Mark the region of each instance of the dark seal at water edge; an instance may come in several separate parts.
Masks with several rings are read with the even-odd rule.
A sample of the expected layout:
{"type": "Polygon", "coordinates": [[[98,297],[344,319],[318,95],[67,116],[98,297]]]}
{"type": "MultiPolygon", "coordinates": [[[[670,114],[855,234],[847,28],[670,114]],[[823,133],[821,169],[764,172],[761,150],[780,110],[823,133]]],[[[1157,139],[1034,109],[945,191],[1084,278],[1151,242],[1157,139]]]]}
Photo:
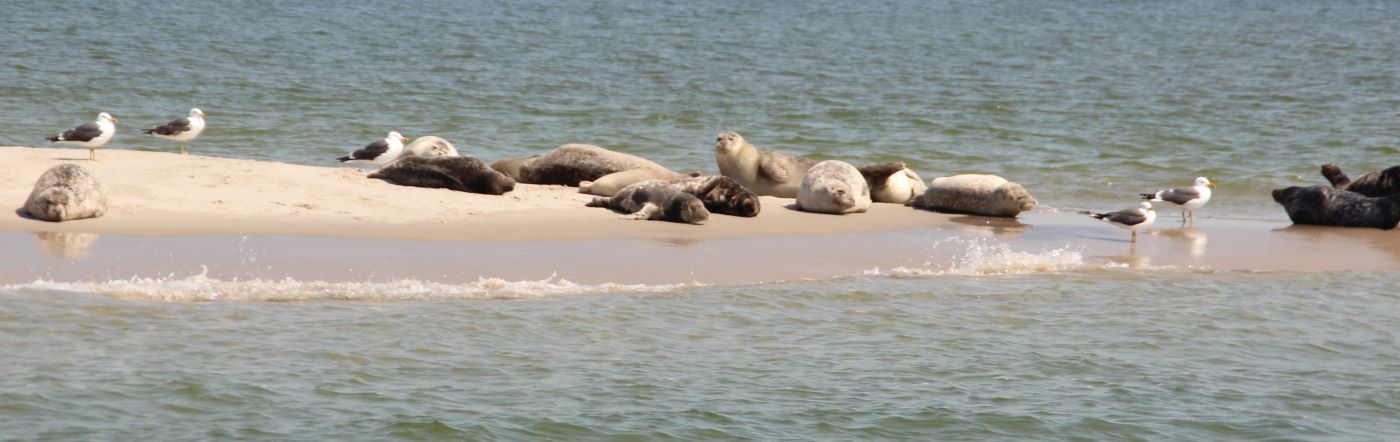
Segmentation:
{"type": "Polygon", "coordinates": [[[587,203],[587,207],[604,207],[627,214],[620,218],[638,220],[659,220],[695,224],[704,224],[708,219],[709,213],[702,201],[694,195],[680,190],[679,186],[662,180],[649,180],[630,185],[620,191],[614,197],[598,197],[587,203]]]}
{"type": "Polygon", "coordinates": [[[49,169],[40,176],[25,203],[24,208],[35,219],[54,222],[101,217],[107,209],[108,201],[105,187],[83,167],[73,164],[62,164],[49,169]]]}
{"type": "Polygon", "coordinates": [[[395,184],[408,186],[432,188],[442,188],[465,192],[498,195],[514,190],[515,182],[509,177],[488,167],[484,162],[474,157],[462,156],[415,156],[401,158],[366,176],[379,179],[395,184]]]}
{"type": "Polygon", "coordinates": [[[1296,186],[1272,190],[1272,194],[1275,201],[1283,205],[1291,220],[1296,224],[1305,224],[1348,227],[1370,227],[1388,230],[1395,228],[1400,221],[1400,195],[1377,197],[1368,197],[1359,193],[1322,185],[1306,187],[1296,186]]]}
{"type": "Polygon", "coordinates": [[[1370,197],[1376,197],[1400,194],[1400,166],[1391,167],[1380,172],[1372,172],[1363,175],[1354,180],[1350,179],[1335,163],[1329,163],[1321,166],[1321,174],[1336,188],[1358,193],[1370,197]]]}

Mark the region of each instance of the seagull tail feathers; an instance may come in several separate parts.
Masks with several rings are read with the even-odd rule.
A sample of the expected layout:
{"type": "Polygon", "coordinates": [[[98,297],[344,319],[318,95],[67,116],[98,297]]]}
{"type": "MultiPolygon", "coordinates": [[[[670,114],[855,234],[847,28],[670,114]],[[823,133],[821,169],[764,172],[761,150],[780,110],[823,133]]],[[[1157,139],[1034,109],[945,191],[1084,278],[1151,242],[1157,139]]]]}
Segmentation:
{"type": "Polygon", "coordinates": [[[346,157],[341,157],[337,159],[340,162],[347,162],[352,160],[353,158],[349,156],[344,156],[346,157]]]}
{"type": "Polygon", "coordinates": [[[49,137],[45,139],[45,140],[49,142],[53,142],[62,141],[61,136],[52,136],[54,137],[49,137]]]}
{"type": "Polygon", "coordinates": [[[151,135],[154,133],[155,129],[151,129],[150,128],[146,129],[141,129],[140,132],[144,134],[151,135]]]}
{"type": "Polygon", "coordinates": [[[1144,200],[1147,201],[1160,201],[1157,193],[1143,193],[1138,195],[1144,200]]]}

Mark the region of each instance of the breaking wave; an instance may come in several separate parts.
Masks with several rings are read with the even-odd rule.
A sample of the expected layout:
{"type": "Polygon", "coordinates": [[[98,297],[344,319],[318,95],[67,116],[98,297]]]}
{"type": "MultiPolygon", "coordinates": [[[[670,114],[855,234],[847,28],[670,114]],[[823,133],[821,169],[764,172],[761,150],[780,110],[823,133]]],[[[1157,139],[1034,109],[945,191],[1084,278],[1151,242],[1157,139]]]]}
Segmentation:
{"type": "Polygon", "coordinates": [[[930,260],[917,267],[898,267],[886,270],[876,268],[864,271],[863,276],[914,277],[941,275],[999,275],[1078,271],[1104,268],[1104,266],[1087,264],[1082,253],[1067,246],[1032,252],[1013,250],[1010,245],[986,239],[969,239],[954,238],[933,242],[930,255],[949,257],[942,260],[930,260]]]}

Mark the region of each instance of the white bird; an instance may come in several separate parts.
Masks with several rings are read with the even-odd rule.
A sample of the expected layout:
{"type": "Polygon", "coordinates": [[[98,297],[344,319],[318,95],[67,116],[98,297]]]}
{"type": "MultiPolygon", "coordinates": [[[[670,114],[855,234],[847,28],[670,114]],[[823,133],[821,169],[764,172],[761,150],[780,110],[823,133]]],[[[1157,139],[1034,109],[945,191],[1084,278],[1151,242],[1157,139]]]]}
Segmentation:
{"type": "Polygon", "coordinates": [[[141,132],[156,137],[176,141],[180,143],[181,154],[187,154],[187,145],[201,134],[205,127],[205,120],[206,114],[198,108],[191,108],[187,117],[177,119],[163,125],[141,130],[141,132]]]}
{"type": "Polygon", "coordinates": [[[97,120],[91,123],[86,123],[64,132],[56,136],[47,138],[47,141],[76,145],[89,148],[91,160],[95,161],[95,149],[104,145],[114,136],[117,118],[103,111],[98,115],[97,120]]]}
{"type": "Polygon", "coordinates": [[[389,132],[386,138],[371,143],[347,156],[339,158],[339,162],[367,162],[382,166],[395,160],[404,152],[404,145],[409,139],[397,132],[389,132]]]}
{"type": "Polygon", "coordinates": [[[1194,224],[1194,210],[1199,209],[1209,202],[1212,195],[1212,189],[1216,186],[1204,177],[1197,177],[1192,187],[1182,187],[1163,190],[1153,193],[1139,194],[1147,201],[1165,201],[1178,205],[1181,209],[1182,223],[1185,224],[1189,215],[1190,221],[1194,224]]]}
{"type": "Polygon", "coordinates": [[[1152,225],[1156,217],[1155,211],[1150,202],[1142,202],[1139,207],[1112,212],[1102,213],[1089,213],[1089,215],[1097,219],[1105,221],[1132,231],[1132,242],[1135,243],[1138,231],[1146,229],[1152,225]]]}

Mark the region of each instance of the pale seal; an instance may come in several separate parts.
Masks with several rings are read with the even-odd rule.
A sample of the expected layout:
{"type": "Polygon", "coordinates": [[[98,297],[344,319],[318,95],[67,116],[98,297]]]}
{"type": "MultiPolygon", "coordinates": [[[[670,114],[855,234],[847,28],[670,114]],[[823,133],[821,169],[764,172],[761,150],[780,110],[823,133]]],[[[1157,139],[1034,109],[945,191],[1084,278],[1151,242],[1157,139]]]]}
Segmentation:
{"type": "Polygon", "coordinates": [[[1290,218],[1295,224],[1306,224],[1349,227],[1370,227],[1388,230],[1395,228],[1400,221],[1400,195],[1368,197],[1360,193],[1319,185],[1307,187],[1296,186],[1272,190],[1272,195],[1275,201],[1284,207],[1290,218]]]}
{"type": "Polygon", "coordinates": [[[428,135],[417,138],[404,147],[404,155],[429,156],[460,156],[454,145],[445,139],[440,137],[428,135]]]}
{"type": "Polygon", "coordinates": [[[523,161],[519,167],[519,182],[533,184],[559,184],[576,187],[582,181],[594,181],[608,174],[626,170],[646,168],[665,169],[665,167],[646,159],[633,155],[613,151],[597,146],[582,144],[566,144],[541,155],[523,161]]]}
{"type": "Polygon", "coordinates": [[[612,196],[622,189],[629,185],[637,182],[656,179],[665,180],[679,179],[688,176],[666,169],[644,168],[620,171],[608,174],[592,181],[579,181],[579,192],[600,196],[612,196]]]}
{"type": "Polygon", "coordinates": [[[810,212],[834,214],[859,213],[867,211],[872,203],[868,184],[858,169],[847,163],[836,160],[827,160],[816,164],[806,171],[797,195],[797,205],[799,209],[810,212]]]}
{"type": "Polygon", "coordinates": [[[720,174],[734,179],[742,185],[760,195],[767,195],[788,198],[796,198],[801,183],[808,169],[818,162],[815,160],[777,151],[756,148],[736,132],[727,131],[719,134],[716,140],[715,155],[720,174]]]}
{"type": "Polygon", "coordinates": [[[24,205],[25,210],[35,219],[54,222],[99,217],[104,214],[108,206],[107,192],[104,186],[83,167],[72,164],[60,164],[49,169],[40,176],[24,205]]]}
{"type": "Polygon", "coordinates": [[[873,202],[905,204],[924,193],[927,187],[919,176],[902,162],[892,162],[868,165],[857,168],[865,178],[870,189],[873,202]]]}
{"type": "Polygon", "coordinates": [[[514,190],[515,181],[505,175],[490,168],[479,159],[467,156],[412,156],[403,157],[366,176],[370,178],[376,178],[395,184],[408,186],[432,188],[443,188],[465,192],[498,195],[514,190]]]}
{"type": "Polygon", "coordinates": [[[948,177],[934,178],[922,195],[909,203],[912,207],[933,211],[1003,217],[1014,217],[1035,207],[1037,201],[1020,185],[995,175],[964,174],[948,177]]]}
{"type": "Polygon", "coordinates": [[[596,197],[585,205],[589,207],[605,207],[619,212],[628,213],[620,218],[639,220],[660,220],[696,224],[704,224],[708,219],[709,213],[702,201],[694,195],[680,190],[676,185],[660,180],[649,180],[630,185],[620,191],[614,197],[596,197]]]}
{"type": "Polygon", "coordinates": [[[1350,179],[1336,164],[1328,163],[1321,166],[1321,172],[1329,181],[1333,187],[1359,193],[1365,196],[1372,197],[1386,196],[1400,194],[1400,166],[1391,167],[1380,172],[1372,172],[1363,175],[1354,180],[1350,179]]]}
{"type": "Polygon", "coordinates": [[[499,160],[490,164],[491,168],[509,177],[518,182],[521,182],[520,171],[521,165],[525,162],[539,156],[534,154],[533,156],[508,158],[499,160]]]}

